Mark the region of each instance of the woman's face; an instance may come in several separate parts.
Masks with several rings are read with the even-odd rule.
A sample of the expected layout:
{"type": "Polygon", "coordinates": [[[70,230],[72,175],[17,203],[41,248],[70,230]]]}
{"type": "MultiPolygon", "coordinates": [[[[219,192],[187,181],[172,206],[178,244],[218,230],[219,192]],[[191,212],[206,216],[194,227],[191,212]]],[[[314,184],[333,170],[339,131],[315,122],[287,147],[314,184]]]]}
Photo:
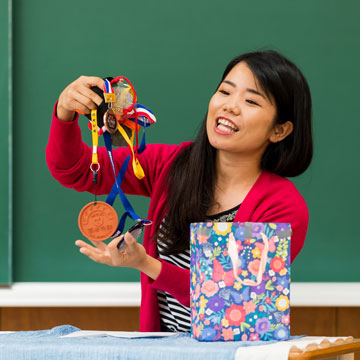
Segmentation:
{"type": "Polygon", "coordinates": [[[210,100],[207,119],[207,132],[210,144],[218,150],[247,155],[251,157],[260,158],[268,145],[274,136],[274,120],[276,113],[276,107],[273,99],[268,99],[264,91],[258,87],[253,74],[245,62],[242,62],[233,67],[210,100]]]}

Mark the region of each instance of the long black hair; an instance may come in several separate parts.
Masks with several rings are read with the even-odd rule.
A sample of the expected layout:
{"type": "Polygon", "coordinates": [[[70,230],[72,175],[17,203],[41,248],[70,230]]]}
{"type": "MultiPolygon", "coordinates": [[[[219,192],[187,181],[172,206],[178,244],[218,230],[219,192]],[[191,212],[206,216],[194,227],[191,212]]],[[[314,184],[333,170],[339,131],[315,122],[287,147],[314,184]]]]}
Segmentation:
{"type": "MultiPolygon", "coordinates": [[[[293,125],[293,132],[280,142],[270,143],[263,154],[261,161],[261,168],[284,177],[292,177],[300,175],[309,167],[313,154],[312,127],[311,123],[312,113],[312,106],[310,90],[307,81],[297,66],[276,51],[268,50],[269,51],[253,52],[247,53],[234,58],[227,66],[218,87],[233,67],[241,62],[245,62],[252,72],[260,86],[265,92],[267,96],[271,96],[275,100],[277,112],[274,121],[274,125],[291,121],[293,125]]],[[[157,225],[158,230],[153,240],[160,239],[166,246],[162,251],[163,255],[175,254],[189,248],[189,226],[191,222],[205,221],[208,209],[213,205],[216,173],[216,150],[209,142],[206,129],[207,116],[205,116],[195,141],[192,145],[184,149],[175,160],[169,172],[167,183],[167,207],[168,211],[165,222],[160,226],[160,219],[157,225]]]]}

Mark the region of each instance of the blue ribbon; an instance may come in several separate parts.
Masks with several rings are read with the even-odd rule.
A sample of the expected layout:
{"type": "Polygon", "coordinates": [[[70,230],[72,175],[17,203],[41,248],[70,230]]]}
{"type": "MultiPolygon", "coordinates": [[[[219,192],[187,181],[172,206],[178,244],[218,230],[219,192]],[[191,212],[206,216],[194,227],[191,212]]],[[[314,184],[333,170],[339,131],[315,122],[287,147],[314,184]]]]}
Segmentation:
{"type": "MultiPolygon", "coordinates": [[[[128,155],[121,167],[119,172],[116,177],[116,173],[112,154],[112,150],[111,135],[107,132],[104,133],[104,140],[107,151],[111,164],[115,179],[115,182],[105,202],[112,206],[116,198],[117,194],[119,194],[122,203],[125,209],[125,212],[120,219],[117,229],[111,237],[116,237],[120,235],[124,231],[125,224],[127,217],[131,217],[135,221],[139,221],[141,218],[134,210],[129,201],[121,189],[121,185],[123,181],[128,165],[130,161],[130,155],[128,155]]],[[[142,143],[143,146],[143,140],[142,143]]]]}

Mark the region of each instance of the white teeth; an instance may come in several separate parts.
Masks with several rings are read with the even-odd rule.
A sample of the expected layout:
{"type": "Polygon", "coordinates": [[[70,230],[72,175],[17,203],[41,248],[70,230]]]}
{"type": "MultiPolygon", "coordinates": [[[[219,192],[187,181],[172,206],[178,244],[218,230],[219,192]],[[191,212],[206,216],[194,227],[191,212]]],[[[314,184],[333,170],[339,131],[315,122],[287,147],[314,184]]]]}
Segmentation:
{"type": "Polygon", "coordinates": [[[222,118],[219,118],[217,121],[218,127],[221,130],[225,131],[227,130],[228,132],[230,127],[233,131],[238,131],[238,128],[231,122],[222,118]],[[226,126],[226,130],[222,130],[225,128],[226,126]]]}
{"type": "Polygon", "coordinates": [[[220,130],[225,132],[234,133],[235,131],[235,130],[224,125],[220,124],[216,127],[220,130]]]}

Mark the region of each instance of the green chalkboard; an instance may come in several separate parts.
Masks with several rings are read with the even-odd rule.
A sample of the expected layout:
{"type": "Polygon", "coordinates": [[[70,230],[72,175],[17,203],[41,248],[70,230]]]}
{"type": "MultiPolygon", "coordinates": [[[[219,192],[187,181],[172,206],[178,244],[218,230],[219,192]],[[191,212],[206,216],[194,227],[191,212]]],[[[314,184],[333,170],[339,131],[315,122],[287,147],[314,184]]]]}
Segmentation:
{"type": "Polygon", "coordinates": [[[5,0],[0,0],[0,51],[1,55],[0,60],[0,103],[2,111],[2,116],[0,136],[0,152],[2,159],[2,166],[0,180],[0,187],[2,191],[0,206],[0,285],[7,285],[11,283],[11,259],[11,242],[12,238],[11,223],[11,181],[12,174],[11,127],[11,123],[12,117],[10,105],[11,99],[11,37],[12,33],[11,28],[11,1],[5,0]]]}
{"type": "MultiPolygon", "coordinates": [[[[310,84],[314,106],[315,157],[310,169],[302,176],[294,180],[309,206],[310,222],[305,248],[293,265],[292,281],[360,281],[360,271],[357,263],[360,250],[360,242],[357,230],[360,170],[357,159],[359,142],[358,98],[360,49],[356,37],[360,30],[358,18],[360,4],[354,1],[322,0],[308,0],[292,2],[276,0],[242,1],[185,0],[181,1],[147,0],[122,1],[66,0],[53,2],[16,0],[14,6],[14,199],[14,241],[13,272],[15,281],[136,281],[140,278],[136,271],[111,268],[93,263],[79,253],[73,242],[82,236],[77,227],[77,215],[82,206],[93,199],[91,195],[62,187],[50,176],[45,161],[45,150],[53,105],[63,88],[80,75],[125,75],[133,82],[142,103],[154,111],[159,122],[146,133],[148,142],[177,143],[193,139],[226,64],[233,57],[246,51],[269,48],[278,50],[294,61],[302,70],[310,84]]],[[[141,215],[146,216],[149,200],[131,197],[141,215]]],[[[90,144],[90,134],[82,117],[84,139],[90,144]]],[[[7,100],[1,97],[2,109],[7,100]]],[[[2,216],[8,211],[1,206],[2,216]]]]}

